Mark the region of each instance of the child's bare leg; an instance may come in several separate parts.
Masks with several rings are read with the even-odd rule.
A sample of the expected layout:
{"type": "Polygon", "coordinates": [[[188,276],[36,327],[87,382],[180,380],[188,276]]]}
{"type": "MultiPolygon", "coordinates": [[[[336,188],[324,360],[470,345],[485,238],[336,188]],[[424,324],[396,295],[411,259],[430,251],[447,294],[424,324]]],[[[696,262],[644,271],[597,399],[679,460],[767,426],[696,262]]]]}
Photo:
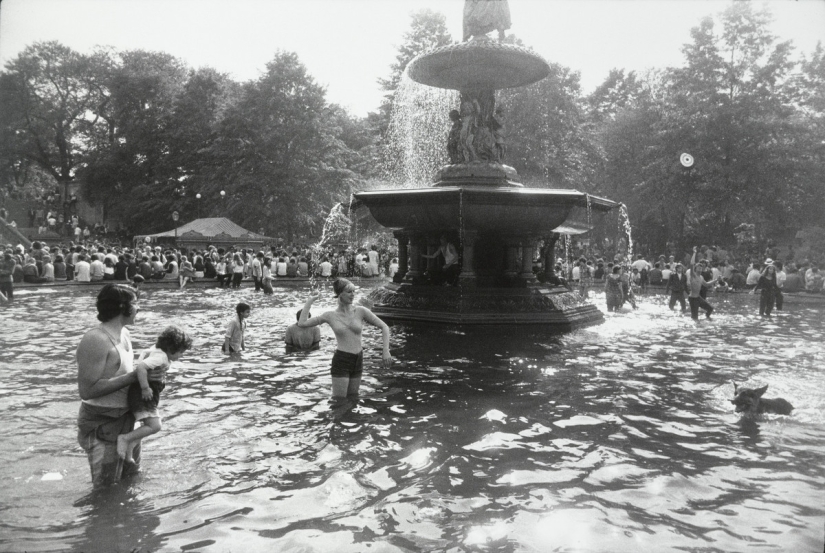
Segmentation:
{"type": "Polygon", "coordinates": [[[151,417],[142,420],[143,425],[128,433],[119,435],[117,442],[117,450],[119,457],[126,459],[128,461],[133,461],[132,452],[141,439],[147,437],[160,431],[162,427],[160,419],[156,417],[151,417]]]}

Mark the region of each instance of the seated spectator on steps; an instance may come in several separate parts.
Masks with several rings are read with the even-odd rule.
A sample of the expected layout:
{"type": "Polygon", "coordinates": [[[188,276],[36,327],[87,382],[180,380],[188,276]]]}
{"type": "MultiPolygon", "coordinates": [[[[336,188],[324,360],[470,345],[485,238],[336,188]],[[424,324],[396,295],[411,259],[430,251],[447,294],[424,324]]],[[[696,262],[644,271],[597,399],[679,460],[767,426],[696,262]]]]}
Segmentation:
{"type": "Polygon", "coordinates": [[[30,283],[40,283],[45,282],[45,279],[40,276],[38,272],[35,259],[30,256],[23,267],[23,282],[30,283]]]}
{"type": "Polygon", "coordinates": [[[656,262],[651,270],[648,275],[649,283],[652,285],[661,285],[663,282],[663,274],[659,262],[656,262]]]}
{"type": "Polygon", "coordinates": [[[787,266],[786,276],[783,288],[783,292],[790,293],[796,293],[805,289],[804,279],[798,270],[795,264],[792,263],[787,266]]]}

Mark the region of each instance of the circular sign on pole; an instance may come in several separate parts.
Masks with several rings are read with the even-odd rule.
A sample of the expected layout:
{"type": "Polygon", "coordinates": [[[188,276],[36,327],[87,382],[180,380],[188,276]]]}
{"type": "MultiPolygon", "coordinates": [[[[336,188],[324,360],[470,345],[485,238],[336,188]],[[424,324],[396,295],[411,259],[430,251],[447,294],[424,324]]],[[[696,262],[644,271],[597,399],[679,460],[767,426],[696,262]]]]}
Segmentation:
{"type": "Polygon", "coordinates": [[[680,156],[680,162],[683,166],[687,168],[691,167],[694,163],[694,159],[693,156],[687,153],[682,153],[680,156]]]}
{"type": "Polygon", "coordinates": [[[173,221],[178,221],[179,219],[179,214],[177,211],[173,211],[172,213],[172,217],[173,221]]]}

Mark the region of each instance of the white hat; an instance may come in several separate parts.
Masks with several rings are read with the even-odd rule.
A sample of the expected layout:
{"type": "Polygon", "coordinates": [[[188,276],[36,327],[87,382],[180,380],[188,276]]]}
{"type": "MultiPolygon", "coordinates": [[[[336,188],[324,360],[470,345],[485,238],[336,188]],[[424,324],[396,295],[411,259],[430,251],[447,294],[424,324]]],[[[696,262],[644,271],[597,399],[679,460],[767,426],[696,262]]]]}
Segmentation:
{"type": "Polygon", "coordinates": [[[773,264],[773,260],[771,258],[767,258],[765,262],[765,265],[771,265],[773,264]]]}

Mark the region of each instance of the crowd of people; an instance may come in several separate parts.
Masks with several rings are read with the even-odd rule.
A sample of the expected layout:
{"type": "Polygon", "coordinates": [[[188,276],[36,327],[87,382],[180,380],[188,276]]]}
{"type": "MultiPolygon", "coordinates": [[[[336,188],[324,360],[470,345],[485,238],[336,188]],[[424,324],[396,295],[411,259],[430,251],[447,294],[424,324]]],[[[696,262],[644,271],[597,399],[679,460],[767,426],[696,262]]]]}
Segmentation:
{"type": "Polygon", "coordinates": [[[397,258],[391,257],[391,252],[380,251],[374,246],[368,248],[338,247],[313,248],[308,246],[273,246],[266,250],[255,251],[251,248],[219,248],[211,245],[203,249],[183,250],[146,244],[132,248],[90,241],[50,247],[36,240],[28,250],[21,245],[6,245],[0,264],[0,283],[5,298],[13,300],[13,284],[22,282],[36,284],[72,280],[80,282],[109,281],[176,281],[181,289],[194,280],[204,279],[217,281],[221,287],[238,288],[243,281],[253,281],[256,289],[273,294],[272,281],[282,278],[392,277],[398,269],[397,258]]]}
{"type": "MultiPolygon", "coordinates": [[[[598,282],[603,283],[608,311],[616,311],[626,303],[636,308],[635,293],[645,293],[650,286],[663,287],[669,296],[669,308],[673,310],[678,302],[683,313],[690,309],[692,318],[697,319],[701,308],[709,319],[713,309],[706,299],[708,290],[760,292],[760,315],[770,316],[774,308],[782,310],[784,293],[823,294],[825,275],[820,271],[818,263],[805,260],[798,266],[792,262],[786,263],[768,256],[777,256],[775,251],[766,251],[764,261],[749,261],[746,265],[727,259],[726,253],[714,247],[696,247],[680,261],[673,255],[660,255],[651,261],[640,253],[631,263],[618,254],[615,260],[606,262],[602,258],[590,259],[582,255],[569,270],[569,282],[584,295],[598,282]]],[[[562,264],[557,264],[556,270],[563,273],[562,264]]]]}

